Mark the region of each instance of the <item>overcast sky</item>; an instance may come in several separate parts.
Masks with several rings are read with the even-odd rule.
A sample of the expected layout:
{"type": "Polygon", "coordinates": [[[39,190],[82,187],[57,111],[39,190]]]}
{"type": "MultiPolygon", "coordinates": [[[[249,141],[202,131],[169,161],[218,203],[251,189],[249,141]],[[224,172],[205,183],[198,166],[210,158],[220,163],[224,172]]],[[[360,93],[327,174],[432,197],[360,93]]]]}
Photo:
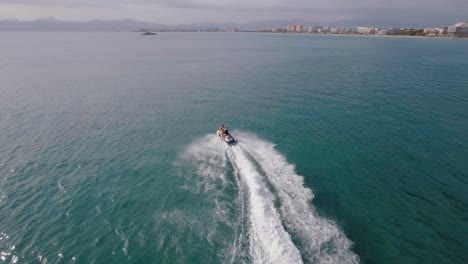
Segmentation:
{"type": "Polygon", "coordinates": [[[61,20],[78,20],[131,18],[146,21],[169,24],[193,23],[210,21],[215,22],[242,22],[268,20],[285,20],[298,19],[316,22],[327,23],[338,21],[362,21],[371,23],[385,21],[385,23],[405,23],[413,25],[452,24],[461,20],[468,20],[468,0],[0,0],[0,19],[8,19],[31,20],[46,17],[54,17],[61,20]]]}

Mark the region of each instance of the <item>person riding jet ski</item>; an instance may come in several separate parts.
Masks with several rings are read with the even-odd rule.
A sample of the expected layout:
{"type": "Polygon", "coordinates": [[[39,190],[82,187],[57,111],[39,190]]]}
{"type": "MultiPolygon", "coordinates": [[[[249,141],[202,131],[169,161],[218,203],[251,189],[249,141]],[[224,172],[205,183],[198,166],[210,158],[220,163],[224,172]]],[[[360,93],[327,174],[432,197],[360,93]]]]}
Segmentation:
{"type": "Polygon", "coordinates": [[[235,144],[237,142],[230,134],[228,130],[228,128],[223,125],[221,126],[223,127],[218,128],[217,134],[221,139],[222,140],[229,144],[235,144]]]}

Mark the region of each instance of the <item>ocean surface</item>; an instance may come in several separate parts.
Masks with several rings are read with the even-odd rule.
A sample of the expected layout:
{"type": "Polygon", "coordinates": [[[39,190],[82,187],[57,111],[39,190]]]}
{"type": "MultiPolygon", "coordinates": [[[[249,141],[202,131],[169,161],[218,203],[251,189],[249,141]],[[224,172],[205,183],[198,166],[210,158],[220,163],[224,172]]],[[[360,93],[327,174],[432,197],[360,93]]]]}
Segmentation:
{"type": "Polygon", "coordinates": [[[156,36],[142,36],[138,33],[0,32],[0,263],[407,263],[468,263],[468,40],[446,39],[223,33],[161,33],[156,36]],[[238,144],[228,147],[216,137],[215,130],[222,124],[228,125],[238,144]]]}

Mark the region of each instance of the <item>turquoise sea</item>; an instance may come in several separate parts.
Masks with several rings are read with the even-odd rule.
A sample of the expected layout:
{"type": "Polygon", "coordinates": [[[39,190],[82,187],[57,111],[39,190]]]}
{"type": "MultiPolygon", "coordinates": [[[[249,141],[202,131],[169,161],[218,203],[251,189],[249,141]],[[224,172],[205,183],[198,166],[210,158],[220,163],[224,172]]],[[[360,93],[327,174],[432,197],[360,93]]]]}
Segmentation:
{"type": "Polygon", "coordinates": [[[236,33],[161,33],[156,36],[142,36],[138,33],[1,32],[0,37],[0,263],[468,263],[468,40],[236,33]],[[228,125],[238,144],[228,147],[216,137],[215,130],[222,124],[228,125]]]}

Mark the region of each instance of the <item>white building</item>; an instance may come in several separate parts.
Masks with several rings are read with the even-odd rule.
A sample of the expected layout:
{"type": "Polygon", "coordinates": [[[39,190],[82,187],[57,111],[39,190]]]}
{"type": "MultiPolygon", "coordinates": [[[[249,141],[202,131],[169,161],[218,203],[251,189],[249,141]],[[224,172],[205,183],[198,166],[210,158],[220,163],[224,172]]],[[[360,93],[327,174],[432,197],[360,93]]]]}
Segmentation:
{"type": "Polygon", "coordinates": [[[387,31],[383,29],[379,30],[376,31],[376,35],[386,35],[387,33],[387,31]]]}
{"type": "Polygon", "coordinates": [[[357,33],[362,34],[367,34],[365,35],[371,34],[375,34],[375,29],[372,27],[357,27],[357,33]]]}
{"type": "Polygon", "coordinates": [[[328,26],[324,26],[321,31],[322,33],[326,33],[330,32],[330,27],[328,26]]]}
{"type": "Polygon", "coordinates": [[[461,22],[447,28],[447,34],[448,36],[457,37],[468,37],[468,21],[464,21],[466,22],[461,22]]]}
{"type": "Polygon", "coordinates": [[[446,35],[447,33],[447,27],[443,27],[445,28],[435,28],[436,32],[437,30],[438,35],[446,35]]]}
{"type": "Polygon", "coordinates": [[[447,34],[447,28],[427,28],[422,32],[427,36],[443,36],[447,34]]]}
{"type": "Polygon", "coordinates": [[[322,32],[323,26],[319,26],[315,25],[314,26],[310,26],[308,29],[308,33],[318,33],[322,32]]]}

